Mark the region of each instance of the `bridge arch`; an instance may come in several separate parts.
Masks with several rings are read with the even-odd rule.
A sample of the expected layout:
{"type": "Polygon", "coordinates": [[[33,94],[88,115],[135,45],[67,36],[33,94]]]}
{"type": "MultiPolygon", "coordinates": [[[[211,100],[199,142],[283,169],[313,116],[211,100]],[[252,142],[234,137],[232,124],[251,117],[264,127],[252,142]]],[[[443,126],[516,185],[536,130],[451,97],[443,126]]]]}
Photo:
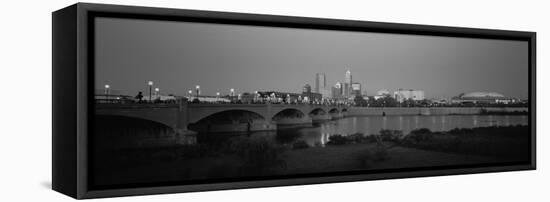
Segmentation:
{"type": "Polygon", "coordinates": [[[275,112],[271,119],[271,120],[275,121],[279,120],[283,118],[291,117],[296,118],[302,118],[306,116],[306,113],[305,113],[301,110],[294,108],[284,108],[276,113],[275,112]]]}
{"type": "Polygon", "coordinates": [[[323,115],[327,113],[323,108],[315,108],[313,109],[307,114],[312,115],[323,115]]]}
{"type": "Polygon", "coordinates": [[[97,116],[116,116],[134,118],[138,119],[151,121],[165,125],[171,128],[176,130],[178,122],[177,115],[177,108],[173,107],[145,107],[139,108],[131,106],[116,108],[102,108],[96,109],[95,114],[97,116]]]}
{"type": "Polygon", "coordinates": [[[176,129],[172,126],[154,120],[122,115],[96,115],[94,119],[94,133],[93,140],[95,144],[102,148],[123,148],[171,144],[176,141],[176,129]]]}
{"type": "Polygon", "coordinates": [[[230,105],[226,104],[218,105],[206,105],[196,104],[194,105],[189,105],[188,114],[190,114],[188,122],[191,123],[195,123],[209,116],[222,112],[235,110],[239,110],[252,112],[260,115],[266,119],[271,118],[266,115],[266,107],[259,105],[246,105],[242,104],[236,105],[230,105]]]}
{"type": "Polygon", "coordinates": [[[241,131],[243,132],[257,130],[258,126],[264,124],[266,120],[264,116],[256,112],[248,110],[240,109],[230,109],[232,110],[219,111],[204,117],[197,121],[193,123],[188,124],[187,128],[193,131],[202,132],[212,132],[241,131]]]}
{"type": "Polygon", "coordinates": [[[342,113],[347,112],[348,112],[348,109],[347,108],[343,108],[341,111],[342,113]]]}
{"type": "Polygon", "coordinates": [[[164,127],[171,130],[175,130],[172,126],[167,123],[163,123],[162,121],[158,121],[151,119],[132,116],[116,115],[95,115],[95,116],[94,120],[95,124],[106,124],[110,126],[106,128],[121,127],[128,125],[131,125],[131,128],[135,128],[143,125],[144,124],[149,124],[154,126],[152,127],[156,127],[159,128],[164,127]]]}
{"type": "Polygon", "coordinates": [[[236,121],[242,123],[251,122],[255,120],[260,120],[264,121],[265,117],[258,113],[253,111],[241,109],[230,109],[232,110],[227,110],[214,113],[200,119],[200,120],[196,121],[196,123],[203,123],[207,122],[222,123],[220,124],[227,123],[232,123],[236,121]]]}
{"type": "Polygon", "coordinates": [[[330,115],[331,114],[338,113],[340,112],[337,108],[333,108],[329,110],[330,115]]]}

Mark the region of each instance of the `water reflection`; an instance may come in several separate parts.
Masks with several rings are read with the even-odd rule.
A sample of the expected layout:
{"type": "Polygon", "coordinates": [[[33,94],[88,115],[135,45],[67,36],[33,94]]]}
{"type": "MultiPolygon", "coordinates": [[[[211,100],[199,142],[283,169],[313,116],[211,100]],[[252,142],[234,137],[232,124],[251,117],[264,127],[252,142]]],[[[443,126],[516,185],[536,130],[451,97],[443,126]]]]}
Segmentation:
{"type": "MultiPolygon", "coordinates": [[[[482,115],[448,115],[446,116],[377,116],[351,117],[315,124],[311,127],[301,128],[292,128],[275,131],[259,132],[255,132],[247,135],[265,135],[273,137],[276,142],[282,144],[290,144],[296,141],[301,140],[312,146],[324,146],[328,141],[330,136],[336,134],[347,135],[357,133],[361,133],[365,135],[374,134],[378,134],[381,129],[400,130],[406,135],[412,130],[420,128],[427,128],[433,131],[446,131],[455,128],[468,128],[492,126],[525,125],[529,124],[527,116],[520,115],[516,116],[482,115]]],[[[209,139],[199,138],[199,142],[204,141],[209,139]]],[[[217,134],[221,136],[227,134],[217,134]]]]}

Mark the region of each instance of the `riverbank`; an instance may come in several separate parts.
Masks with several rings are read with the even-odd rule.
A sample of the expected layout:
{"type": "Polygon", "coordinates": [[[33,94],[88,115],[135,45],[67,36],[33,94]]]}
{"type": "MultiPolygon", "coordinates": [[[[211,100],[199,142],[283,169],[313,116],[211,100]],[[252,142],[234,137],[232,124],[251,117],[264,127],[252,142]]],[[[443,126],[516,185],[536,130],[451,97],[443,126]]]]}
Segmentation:
{"type": "Polygon", "coordinates": [[[529,139],[528,126],[510,126],[506,127],[489,127],[469,129],[458,129],[442,132],[433,132],[426,129],[416,130],[407,135],[395,130],[385,130],[376,135],[351,134],[347,135],[332,135],[325,146],[312,146],[298,140],[292,142],[282,143],[272,137],[264,136],[238,136],[205,144],[138,149],[96,151],[94,161],[94,183],[101,185],[109,185],[121,183],[143,183],[157,181],[181,181],[280,175],[329,172],[399,168],[429,167],[491,163],[514,162],[524,160],[529,156],[529,139]]]}
{"type": "Polygon", "coordinates": [[[346,113],[346,116],[364,116],[397,115],[467,115],[490,114],[521,114],[523,115],[528,114],[528,107],[504,107],[500,108],[494,107],[435,107],[431,108],[427,107],[413,107],[409,108],[403,107],[389,107],[385,108],[381,107],[350,107],[346,113]]]}

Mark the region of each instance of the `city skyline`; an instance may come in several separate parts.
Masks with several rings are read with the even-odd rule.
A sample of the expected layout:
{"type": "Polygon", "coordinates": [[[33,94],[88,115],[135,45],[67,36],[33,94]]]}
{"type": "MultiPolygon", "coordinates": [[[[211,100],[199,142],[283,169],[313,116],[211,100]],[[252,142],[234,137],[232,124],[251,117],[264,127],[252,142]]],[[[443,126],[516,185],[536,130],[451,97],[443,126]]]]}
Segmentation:
{"type": "Polygon", "coordinates": [[[229,94],[229,88],[234,88],[238,93],[260,91],[300,92],[305,84],[315,85],[317,73],[325,74],[327,89],[339,81],[345,83],[345,72],[350,69],[353,74],[353,81],[361,84],[362,90],[373,96],[380,89],[396,90],[402,88],[424,90],[429,98],[450,97],[463,93],[478,91],[495,91],[511,97],[527,98],[527,42],[496,40],[353,32],[227,25],[100,18],[96,22],[96,89],[102,89],[106,84],[129,95],[148,91],[147,81],[153,81],[163,94],[186,95],[188,90],[194,90],[196,85],[201,85],[202,95],[229,94]]]}

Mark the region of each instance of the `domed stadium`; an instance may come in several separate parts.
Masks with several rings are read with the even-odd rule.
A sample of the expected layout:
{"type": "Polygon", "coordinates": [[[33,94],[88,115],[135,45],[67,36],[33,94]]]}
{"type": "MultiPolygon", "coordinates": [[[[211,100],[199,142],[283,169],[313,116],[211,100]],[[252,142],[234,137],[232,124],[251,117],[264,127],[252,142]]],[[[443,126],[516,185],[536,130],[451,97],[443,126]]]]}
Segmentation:
{"type": "Polygon", "coordinates": [[[514,102],[515,99],[506,97],[502,94],[495,92],[472,92],[470,93],[462,94],[454,98],[453,101],[455,103],[460,103],[464,104],[471,103],[475,104],[480,103],[488,103],[488,104],[504,102],[510,102],[508,101],[514,102]]]}
{"type": "Polygon", "coordinates": [[[501,93],[491,92],[470,92],[472,93],[468,93],[461,96],[461,98],[479,98],[485,99],[489,98],[491,99],[500,98],[504,98],[504,95],[500,94],[501,93]]]}

